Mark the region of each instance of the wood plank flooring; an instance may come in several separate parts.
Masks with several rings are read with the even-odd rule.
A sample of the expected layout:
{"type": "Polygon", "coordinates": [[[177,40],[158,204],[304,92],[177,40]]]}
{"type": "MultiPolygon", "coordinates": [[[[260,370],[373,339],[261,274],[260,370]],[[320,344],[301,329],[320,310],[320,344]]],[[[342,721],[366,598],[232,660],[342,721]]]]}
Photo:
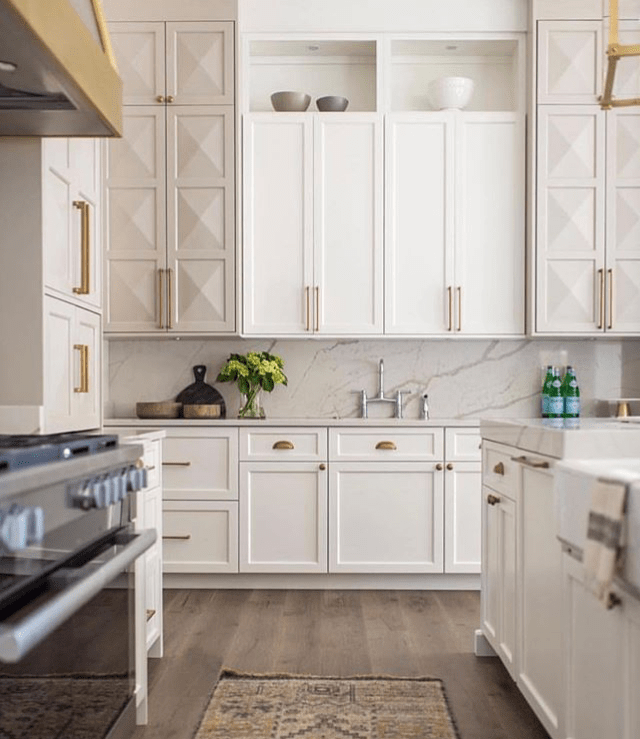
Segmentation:
{"type": "Polygon", "coordinates": [[[476,658],[473,653],[473,633],[479,623],[479,594],[475,592],[433,591],[401,591],[165,590],[165,657],[150,661],[150,723],[136,730],[135,739],[192,739],[222,666],[250,672],[284,672],[323,675],[384,674],[403,676],[431,675],[443,679],[461,739],[549,739],[498,658],[476,658]]]}

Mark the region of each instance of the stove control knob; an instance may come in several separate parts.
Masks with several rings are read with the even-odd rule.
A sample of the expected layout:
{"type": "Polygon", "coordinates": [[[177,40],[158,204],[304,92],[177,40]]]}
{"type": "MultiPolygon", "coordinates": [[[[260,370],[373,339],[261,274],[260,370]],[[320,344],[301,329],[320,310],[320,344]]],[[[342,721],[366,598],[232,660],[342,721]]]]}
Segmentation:
{"type": "Polygon", "coordinates": [[[45,532],[44,517],[44,512],[42,508],[38,506],[27,508],[27,541],[28,545],[40,544],[43,541],[45,532]]]}
{"type": "Polygon", "coordinates": [[[80,508],[84,510],[88,510],[96,506],[95,504],[92,480],[87,480],[75,489],[69,491],[72,508],[80,508]]]}
{"type": "Polygon", "coordinates": [[[15,552],[28,547],[28,510],[22,506],[12,505],[8,510],[0,511],[0,548],[10,552],[15,552]]]}

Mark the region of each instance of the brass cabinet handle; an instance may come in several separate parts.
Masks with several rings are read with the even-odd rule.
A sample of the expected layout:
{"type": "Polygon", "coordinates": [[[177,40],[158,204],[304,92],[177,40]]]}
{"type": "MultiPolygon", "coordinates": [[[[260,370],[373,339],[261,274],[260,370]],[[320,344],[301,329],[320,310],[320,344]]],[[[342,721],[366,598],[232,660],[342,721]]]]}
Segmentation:
{"type": "Polygon", "coordinates": [[[74,344],[74,350],[80,351],[80,383],[79,387],[74,387],[74,393],[89,393],[89,346],[82,344],[74,344]]]}
{"type": "Polygon", "coordinates": [[[462,288],[457,286],[458,308],[458,320],[457,331],[462,331],[462,309],[461,292],[462,288]]]}
{"type": "Polygon", "coordinates": [[[325,463],[321,463],[319,466],[319,469],[323,471],[326,470],[326,465],[325,463]]]}
{"type": "Polygon", "coordinates": [[[597,272],[599,279],[599,288],[600,292],[599,299],[599,321],[597,325],[598,330],[604,328],[604,311],[605,307],[604,282],[604,269],[598,269],[597,272]]]}
{"type": "Polygon", "coordinates": [[[306,315],[305,330],[309,332],[311,328],[310,321],[310,287],[306,285],[305,289],[306,309],[306,315]]]}
{"type": "Polygon", "coordinates": [[[157,95],[156,97],[156,101],[159,103],[164,103],[165,101],[165,97],[162,95],[157,95]]]}
{"type": "Polygon", "coordinates": [[[531,459],[523,455],[518,457],[512,457],[511,460],[525,465],[536,469],[549,469],[550,467],[549,462],[541,460],[531,459]]]}
{"type": "Polygon", "coordinates": [[[614,288],[613,279],[613,269],[608,269],[609,287],[608,295],[609,301],[609,312],[607,328],[609,329],[613,329],[613,313],[614,303],[613,292],[614,288]]]}
{"type": "Polygon", "coordinates": [[[81,286],[73,288],[73,294],[86,295],[90,293],[90,232],[89,209],[89,203],[83,200],[73,201],[73,206],[81,211],[81,286]]]}
{"type": "Polygon", "coordinates": [[[447,463],[446,465],[446,469],[450,471],[454,469],[454,465],[451,463],[447,463]]]}
{"type": "Polygon", "coordinates": [[[493,471],[494,473],[500,475],[504,475],[505,473],[505,468],[503,462],[499,462],[494,466],[493,471]]]}
{"type": "Polygon", "coordinates": [[[447,330],[452,332],[453,328],[453,302],[452,287],[448,285],[447,289],[448,297],[448,326],[447,330]]]}
{"type": "Polygon", "coordinates": [[[167,329],[173,329],[173,269],[167,269],[167,295],[168,299],[167,314],[167,329]]]}
{"type": "Polygon", "coordinates": [[[441,471],[443,469],[443,465],[441,463],[437,463],[435,466],[435,468],[437,471],[441,471]]]}
{"type": "Polygon", "coordinates": [[[160,268],[158,270],[158,287],[157,285],[158,293],[159,317],[159,328],[165,328],[164,323],[164,270],[160,268]]]}
{"type": "Polygon", "coordinates": [[[319,296],[319,286],[315,286],[315,331],[319,331],[320,314],[319,305],[320,301],[319,296]]]}
{"type": "Polygon", "coordinates": [[[174,102],[174,96],[172,95],[168,95],[166,98],[166,102],[170,104],[174,102]]]}
{"type": "Polygon", "coordinates": [[[278,440],[272,445],[272,449],[277,450],[292,450],[295,448],[293,442],[286,440],[278,440]]]}
{"type": "Polygon", "coordinates": [[[495,505],[501,502],[501,498],[493,494],[489,494],[487,497],[487,501],[489,505],[495,505]]]}
{"type": "Polygon", "coordinates": [[[184,462],[175,462],[163,461],[162,464],[164,466],[191,467],[191,463],[190,461],[184,462]]]}
{"type": "Polygon", "coordinates": [[[164,540],[177,540],[186,541],[191,539],[191,534],[188,534],[184,535],[163,535],[162,538],[164,540]]]}
{"type": "Polygon", "coordinates": [[[397,450],[396,444],[392,441],[381,441],[376,444],[375,449],[382,450],[397,450]]]}
{"type": "Polygon", "coordinates": [[[153,466],[149,466],[145,469],[147,469],[147,471],[152,471],[156,469],[155,465],[151,465],[153,466]]]}
{"type": "Polygon", "coordinates": [[[146,620],[148,621],[152,619],[155,615],[156,613],[156,609],[146,609],[146,620]]]}

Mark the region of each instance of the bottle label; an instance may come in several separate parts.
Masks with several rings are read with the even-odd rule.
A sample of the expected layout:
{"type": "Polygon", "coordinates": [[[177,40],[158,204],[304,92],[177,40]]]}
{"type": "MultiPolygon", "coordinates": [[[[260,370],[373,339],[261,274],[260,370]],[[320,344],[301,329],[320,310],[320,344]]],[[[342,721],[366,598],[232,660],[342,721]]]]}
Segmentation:
{"type": "Polygon", "coordinates": [[[560,379],[556,378],[552,383],[553,387],[559,388],[561,387],[561,383],[560,379]]]}
{"type": "Polygon", "coordinates": [[[565,407],[564,409],[565,415],[573,417],[578,417],[580,412],[580,402],[579,398],[575,397],[569,397],[565,399],[565,407]]]}
{"type": "Polygon", "coordinates": [[[564,408],[563,397],[550,397],[548,400],[548,413],[550,417],[555,417],[562,416],[564,408]]]}

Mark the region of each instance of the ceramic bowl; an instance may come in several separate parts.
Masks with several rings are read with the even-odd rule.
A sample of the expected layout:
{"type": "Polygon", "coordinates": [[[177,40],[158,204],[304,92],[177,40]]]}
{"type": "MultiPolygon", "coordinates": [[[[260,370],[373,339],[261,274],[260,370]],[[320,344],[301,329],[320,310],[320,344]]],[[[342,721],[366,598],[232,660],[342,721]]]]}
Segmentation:
{"type": "Polygon", "coordinates": [[[307,110],[311,101],[311,97],[307,94],[293,91],[280,91],[272,94],[271,99],[272,105],[275,111],[282,112],[303,112],[307,110]]]}
{"type": "Polygon", "coordinates": [[[427,89],[429,101],[435,110],[448,109],[462,109],[466,107],[470,101],[474,87],[474,83],[472,79],[464,77],[447,77],[439,78],[430,82],[427,89]]]}
{"type": "Polygon", "coordinates": [[[325,96],[316,99],[316,105],[319,111],[324,112],[341,112],[347,109],[349,102],[347,98],[339,96],[325,96]]]}

